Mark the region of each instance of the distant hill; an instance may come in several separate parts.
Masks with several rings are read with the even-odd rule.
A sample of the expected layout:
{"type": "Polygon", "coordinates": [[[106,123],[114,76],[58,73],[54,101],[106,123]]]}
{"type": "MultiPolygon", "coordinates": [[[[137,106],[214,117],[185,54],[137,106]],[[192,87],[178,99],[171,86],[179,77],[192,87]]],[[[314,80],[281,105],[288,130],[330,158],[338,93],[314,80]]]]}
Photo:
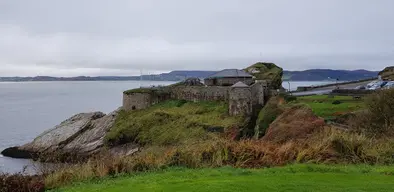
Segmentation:
{"type": "Polygon", "coordinates": [[[159,81],[178,81],[183,80],[186,78],[193,77],[204,78],[210,76],[218,71],[174,71],[167,73],[147,75],[137,76],[98,76],[92,77],[88,76],[66,77],[55,77],[47,76],[25,77],[0,77],[0,82],[12,82],[35,81],[121,81],[136,80],[159,81]]]}
{"type": "MultiPolygon", "coordinates": [[[[0,82],[5,82],[34,81],[118,81],[137,80],[166,81],[179,81],[191,77],[204,78],[210,76],[218,71],[205,71],[189,70],[191,71],[183,70],[177,70],[167,73],[157,74],[138,76],[100,76],[92,77],[88,76],[68,77],[55,77],[47,76],[25,77],[0,77],[0,82]]],[[[347,81],[364,79],[373,77],[377,77],[379,72],[362,70],[356,70],[352,71],[342,70],[318,69],[310,69],[312,70],[298,71],[283,71],[283,78],[287,80],[296,81],[319,81],[334,80],[337,78],[341,81],[347,81]]]]}
{"type": "Polygon", "coordinates": [[[0,77],[0,81],[5,82],[13,82],[32,81],[112,81],[131,80],[139,80],[140,78],[141,77],[133,76],[103,76],[91,77],[87,76],[69,77],[61,77],[41,76],[38,76],[34,77],[0,77]]]}
{"type": "Polygon", "coordinates": [[[378,71],[356,70],[341,70],[321,69],[310,69],[312,70],[298,71],[284,71],[284,76],[283,74],[284,79],[285,79],[293,81],[323,81],[339,79],[339,81],[351,81],[377,77],[379,72],[378,71]]]}

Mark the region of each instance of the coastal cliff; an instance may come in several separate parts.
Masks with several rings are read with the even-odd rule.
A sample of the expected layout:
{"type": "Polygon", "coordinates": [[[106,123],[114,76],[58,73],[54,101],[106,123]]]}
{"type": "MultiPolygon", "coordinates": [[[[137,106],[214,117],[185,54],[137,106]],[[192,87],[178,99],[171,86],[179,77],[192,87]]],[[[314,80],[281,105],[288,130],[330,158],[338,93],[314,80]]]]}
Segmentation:
{"type": "MultiPolygon", "coordinates": [[[[123,107],[107,115],[101,112],[81,113],[73,116],[51,129],[41,134],[31,142],[24,145],[9,148],[1,152],[5,156],[17,158],[30,158],[42,161],[80,161],[102,152],[108,152],[120,155],[130,155],[139,150],[139,146],[143,146],[160,143],[160,146],[169,144],[178,145],[191,140],[196,141],[206,137],[208,132],[216,132],[225,133],[231,130],[236,130],[237,135],[248,136],[252,135],[256,115],[271,95],[268,85],[275,87],[281,86],[281,78],[283,70],[272,63],[257,63],[247,69],[257,77],[256,82],[250,86],[238,82],[233,85],[225,86],[204,86],[198,83],[199,79],[189,80],[171,86],[163,87],[142,88],[125,91],[123,97],[123,107]]],[[[238,73],[233,77],[226,77],[231,78],[237,77],[238,73]]],[[[214,139],[219,136],[214,134],[214,139]]]]}

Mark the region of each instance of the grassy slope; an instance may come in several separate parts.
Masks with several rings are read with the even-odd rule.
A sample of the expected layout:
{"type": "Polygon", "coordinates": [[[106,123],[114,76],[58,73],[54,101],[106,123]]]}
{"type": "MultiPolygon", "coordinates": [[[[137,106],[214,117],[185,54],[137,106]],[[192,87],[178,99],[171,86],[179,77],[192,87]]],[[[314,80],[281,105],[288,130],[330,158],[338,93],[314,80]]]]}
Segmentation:
{"type": "Polygon", "coordinates": [[[310,106],[316,115],[326,118],[329,118],[334,117],[341,114],[350,112],[362,109],[364,108],[364,105],[362,100],[353,99],[351,96],[336,96],[332,98],[330,98],[326,95],[315,95],[313,96],[309,96],[299,97],[298,100],[300,102],[305,103],[310,106]],[[341,101],[341,104],[332,104],[335,100],[341,101]]]}
{"type": "Polygon", "coordinates": [[[213,135],[206,132],[203,128],[212,127],[221,127],[226,128],[238,125],[242,122],[243,117],[232,117],[228,115],[228,106],[226,103],[218,102],[200,102],[196,103],[183,101],[168,101],[153,106],[148,109],[128,112],[122,111],[116,120],[114,127],[107,135],[105,139],[108,144],[117,144],[127,142],[136,142],[141,144],[162,145],[182,144],[186,141],[206,139],[210,139],[213,135]]]}
{"type": "Polygon", "coordinates": [[[125,176],[114,179],[108,179],[77,184],[73,186],[57,190],[63,192],[90,192],[103,191],[110,192],[133,191],[142,191],[146,192],[155,191],[196,191],[200,192],[209,191],[310,191],[378,191],[391,191],[394,187],[394,167],[349,166],[302,165],[292,165],[287,167],[264,169],[237,169],[228,167],[216,169],[172,169],[161,172],[145,173],[132,176],[125,176]]]}

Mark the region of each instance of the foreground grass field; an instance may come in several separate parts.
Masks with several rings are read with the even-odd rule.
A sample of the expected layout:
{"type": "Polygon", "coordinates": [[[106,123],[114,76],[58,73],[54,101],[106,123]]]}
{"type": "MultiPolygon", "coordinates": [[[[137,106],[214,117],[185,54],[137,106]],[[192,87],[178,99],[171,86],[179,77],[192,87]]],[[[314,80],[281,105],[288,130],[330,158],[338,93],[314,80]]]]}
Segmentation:
{"type": "Polygon", "coordinates": [[[326,95],[314,95],[312,96],[306,96],[300,97],[299,96],[298,101],[306,104],[311,107],[315,114],[321,117],[328,118],[332,118],[345,113],[351,112],[362,109],[365,107],[362,99],[353,99],[353,97],[349,96],[337,96],[331,97],[331,98],[326,95]],[[337,104],[333,104],[334,101],[338,101],[341,103],[337,104]]]}
{"type": "Polygon", "coordinates": [[[142,191],[146,192],[157,191],[196,191],[200,192],[211,191],[246,191],[250,192],[257,191],[337,191],[367,191],[371,192],[378,191],[392,191],[394,188],[394,167],[373,166],[336,166],[314,165],[293,165],[285,167],[262,169],[237,169],[228,167],[215,169],[185,169],[181,168],[149,173],[138,174],[133,176],[123,176],[116,178],[111,178],[83,183],[57,190],[59,192],[94,192],[103,191],[107,192],[142,191]]]}

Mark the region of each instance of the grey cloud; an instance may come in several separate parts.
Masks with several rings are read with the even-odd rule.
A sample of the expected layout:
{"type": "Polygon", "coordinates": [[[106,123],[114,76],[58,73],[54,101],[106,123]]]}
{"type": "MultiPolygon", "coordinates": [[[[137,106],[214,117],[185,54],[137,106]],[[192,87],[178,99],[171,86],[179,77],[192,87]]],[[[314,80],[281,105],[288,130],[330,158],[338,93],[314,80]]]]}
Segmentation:
{"type": "Polygon", "coordinates": [[[388,65],[393,65],[394,53],[394,14],[391,9],[394,5],[394,0],[301,0],[297,1],[289,0],[167,0],[119,0],[115,1],[99,0],[70,0],[66,1],[40,0],[33,1],[17,0],[2,0],[0,4],[0,76],[15,75],[63,75],[67,76],[78,75],[127,75],[139,73],[140,69],[159,72],[177,69],[201,69],[214,70],[227,67],[241,68],[260,60],[275,62],[286,69],[295,70],[314,68],[356,69],[363,68],[373,70],[379,70],[388,65]]]}

